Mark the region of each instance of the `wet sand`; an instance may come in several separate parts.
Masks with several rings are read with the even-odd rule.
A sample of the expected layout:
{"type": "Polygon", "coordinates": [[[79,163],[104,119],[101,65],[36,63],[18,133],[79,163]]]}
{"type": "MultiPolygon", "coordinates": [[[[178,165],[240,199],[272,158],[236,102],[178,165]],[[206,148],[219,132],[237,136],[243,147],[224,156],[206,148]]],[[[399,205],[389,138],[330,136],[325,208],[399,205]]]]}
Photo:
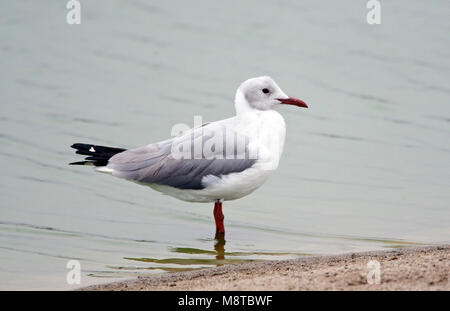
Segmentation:
{"type": "Polygon", "coordinates": [[[449,280],[450,266],[450,245],[420,247],[382,251],[378,251],[328,256],[315,256],[283,261],[270,261],[230,265],[193,271],[147,276],[142,276],[135,279],[86,287],[81,290],[450,290],[449,280]],[[368,268],[367,263],[371,260],[377,260],[380,264],[380,284],[368,284],[367,279],[368,268]]]}

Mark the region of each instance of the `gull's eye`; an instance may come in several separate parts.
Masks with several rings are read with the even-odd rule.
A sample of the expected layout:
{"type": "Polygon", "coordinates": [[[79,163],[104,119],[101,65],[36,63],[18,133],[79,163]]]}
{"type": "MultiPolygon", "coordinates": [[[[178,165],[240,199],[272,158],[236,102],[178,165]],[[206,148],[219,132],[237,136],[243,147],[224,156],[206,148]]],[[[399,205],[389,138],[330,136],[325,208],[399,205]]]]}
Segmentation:
{"type": "Polygon", "coordinates": [[[269,89],[265,88],[261,90],[263,91],[262,92],[266,94],[269,93],[269,89]]]}

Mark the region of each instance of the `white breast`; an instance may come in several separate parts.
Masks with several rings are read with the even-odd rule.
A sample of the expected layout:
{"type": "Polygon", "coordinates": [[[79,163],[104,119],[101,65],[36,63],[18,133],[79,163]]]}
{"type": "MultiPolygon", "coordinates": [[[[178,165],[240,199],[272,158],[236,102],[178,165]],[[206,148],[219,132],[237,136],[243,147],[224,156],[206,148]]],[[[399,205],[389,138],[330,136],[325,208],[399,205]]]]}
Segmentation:
{"type": "Polygon", "coordinates": [[[283,117],[277,112],[273,110],[269,110],[265,111],[256,111],[243,116],[244,120],[243,122],[249,130],[247,134],[250,139],[250,148],[257,148],[258,152],[258,157],[257,166],[264,170],[273,170],[277,169],[284,147],[286,128],[283,117]]]}
{"type": "Polygon", "coordinates": [[[266,111],[257,111],[243,115],[238,116],[242,125],[241,131],[246,133],[250,140],[249,149],[255,149],[258,156],[256,163],[250,168],[240,173],[235,173],[224,176],[220,179],[216,177],[206,177],[204,183],[209,186],[205,190],[218,194],[222,194],[221,198],[225,200],[232,200],[240,198],[249,194],[261,186],[266,181],[273,171],[277,169],[284,145],[286,128],[283,117],[277,112],[272,110],[266,111]]]}

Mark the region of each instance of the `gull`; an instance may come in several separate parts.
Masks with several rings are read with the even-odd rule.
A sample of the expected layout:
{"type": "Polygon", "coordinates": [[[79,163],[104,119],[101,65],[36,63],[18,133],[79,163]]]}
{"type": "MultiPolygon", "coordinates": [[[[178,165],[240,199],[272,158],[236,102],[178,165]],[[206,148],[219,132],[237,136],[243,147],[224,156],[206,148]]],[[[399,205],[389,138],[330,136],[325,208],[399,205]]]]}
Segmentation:
{"type": "Polygon", "coordinates": [[[132,149],[115,148],[90,144],[76,143],[71,146],[79,154],[87,156],[84,161],[69,163],[73,165],[93,165],[97,171],[105,173],[150,187],[157,191],[184,201],[193,202],[214,202],[214,215],[216,227],[216,239],[223,239],[225,235],[224,218],[221,202],[242,198],[260,187],[277,168],[284,147],[286,128],[284,118],[274,109],[281,105],[291,105],[307,108],[306,102],[286,95],[271,77],[265,76],[245,80],[237,89],[234,102],[236,113],[234,117],[204,124],[186,131],[173,138],[132,149]]]}

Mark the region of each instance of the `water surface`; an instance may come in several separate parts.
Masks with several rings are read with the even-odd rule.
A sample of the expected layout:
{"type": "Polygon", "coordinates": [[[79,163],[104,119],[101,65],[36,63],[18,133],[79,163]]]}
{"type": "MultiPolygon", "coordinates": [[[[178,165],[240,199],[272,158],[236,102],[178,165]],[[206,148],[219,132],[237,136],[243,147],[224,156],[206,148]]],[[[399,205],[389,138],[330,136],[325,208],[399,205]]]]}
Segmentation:
{"type": "Polygon", "coordinates": [[[450,157],[450,45],[447,1],[391,1],[382,3],[382,25],[370,26],[365,21],[366,1],[257,1],[199,2],[188,4],[184,1],[82,1],[82,25],[66,25],[65,1],[31,1],[17,0],[0,3],[0,159],[2,166],[0,185],[0,289],[69,289],[74,287],[66,283],[66,261],[78,258],[82,268],[82,286],[149,273],[169,272],[255,260],[276,259],[449,242],[450,157]],[[180,122],[193,125],[193,116],[200,114],[205,122],[233,116],[233,99],[236,88],[244,79],[264,74],[271,75],[289,95],[305,100],[311,109],[282,108],[288,128],[285,149],[279,169],[265,185],[251,196],[224,204],[227,233],[226,244],[215,245],[212,204],[195,204],[182,202],[129,182],[113,178],[84,167],[71,167],[66,164],[79,159],[69,147],[74,141],[129,148],[168,138],[172,125],[180,122]]]}

